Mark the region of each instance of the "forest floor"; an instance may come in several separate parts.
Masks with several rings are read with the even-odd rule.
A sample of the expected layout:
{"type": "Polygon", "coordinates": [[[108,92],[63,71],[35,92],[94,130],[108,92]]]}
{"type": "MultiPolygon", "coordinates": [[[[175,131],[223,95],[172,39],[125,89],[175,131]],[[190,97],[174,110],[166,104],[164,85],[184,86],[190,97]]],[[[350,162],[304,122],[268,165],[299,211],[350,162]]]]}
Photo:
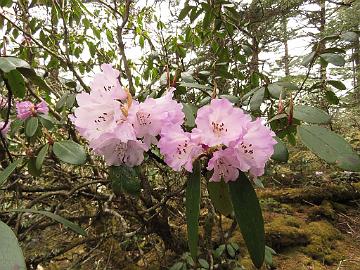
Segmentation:
{"type": "MultiPolygon", "coordinates": [[[[280,188],[276,186],[258,190],[265,221],[266,244],[277,252],[273,257],[273,264],[265,266],[261,269],[296,270],[360,270],[360,183],[359,174],[346,176],[348,180],[340,179],[328,181],[323,177],[316,185],[309,185],[305,188],[299,186],[296,182],[286,183],[287,188],[280,188]],[[326,189],[332,191],[326,193],[326,189]]],[[[85,254],[89,247],[84,248],[80,246],[66,253],[50,263],[38,268],[55,270],[62,269],[124,269],[128,270],[151,269],[168,269],[178,261],[181,255],[163,249],[161,242],[156,235],[149,236],[135,240],[136,245],[129,249],[139,249],[138,257],[130,263],[126,263],[134,253],[119,249],[116,241],[110,240],[99,246],[94,245],[95,252],[93,252],[91,257],[73,268],[69,268],[69,261],[71,265],[81,254],[85,254]],[[100,264],[96,262],[100,256],[106,259],[100,264]]],[[[234,260],[246,270],[255,270],[248,255],[241,235],[237,227],[226,243],[236,243],[240,246],[235,256],[230,256],[226,250],[222,256],[224,264],[214,263],[217,267],[212,269],[235,269],[232,264],[234,260]]],[[[177,220],[171,222],[172,227],[178,230],[184,239],[186,235],[184,218],[179,216],[177,220]]],[[[204,231],[207,209],[202,209],[200,236],[200,243],[204,243],[204,231]]],[[[222,225],[221,232],[231,231],[232,219],[223,216],[221,221],[222,225]]],[[[217,223],[213,228],[212,235],[215,250],[219,242],[220,227],[217,223]]],[[[64,237],[63,233],[56,232],[58,237],[64,237]]],[[[39,249],[39,241],[35,246],[39,249]]]]}

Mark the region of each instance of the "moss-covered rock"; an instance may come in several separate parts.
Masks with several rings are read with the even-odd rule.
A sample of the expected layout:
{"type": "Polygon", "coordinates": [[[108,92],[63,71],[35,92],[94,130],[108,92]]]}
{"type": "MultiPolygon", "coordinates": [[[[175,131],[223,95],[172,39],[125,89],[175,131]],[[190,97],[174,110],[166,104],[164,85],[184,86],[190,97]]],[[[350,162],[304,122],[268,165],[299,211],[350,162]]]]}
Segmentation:
{"type": "Polygon", "coordinates": [[[320,204],[322,205],[312,207],[309,212],[309,217],[312,219],[320,219],[324,217],[332,220],[336,218],[336,213],[331,202],[327,200],[325,200],[320,204]]]}
{"type": "Polygon", "coordinates": [[[301,250],[309,256],[330,265],[336,262],[341,260],[343,256],[340,252],[337,246],[337,240],[342,239],[341,233],[333,226],[329,222],[325,221],[310,222],[304,229],[307,236],[310,240],[310,243],[301,250]]]}
{"type": "Polygon", "coordinates": [[[286,215],[282,215],[276,217],[266,224],[265,227],[266,241],[268,245],[277,250],[282,250],[285,248],[293,246],[301,246],[305,245],[309,243],[309,239],[303,228],[305,224],[303,220],[299,218],[292,216],[286,215]]]}

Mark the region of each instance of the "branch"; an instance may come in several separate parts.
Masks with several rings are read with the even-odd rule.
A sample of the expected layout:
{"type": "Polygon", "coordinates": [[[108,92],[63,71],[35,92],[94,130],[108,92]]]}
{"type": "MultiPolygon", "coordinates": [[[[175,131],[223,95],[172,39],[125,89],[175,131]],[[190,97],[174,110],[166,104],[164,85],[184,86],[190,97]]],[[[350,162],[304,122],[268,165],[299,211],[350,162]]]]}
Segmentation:
{"type": "MultiPolygon", "coordinates": [[[[123,30],[127,22],[128,22],[130,9],[131,0],[126,0],[124,14],[122,18],[123,20],[121,25],[118,25],[117,30],[118,45],[122,60],[124,65],[126,76],[128,80],[130,93],[135,96],[135,89],[132,80],[131,70],[129,66],[127,58],[125,54],[125,47],[123,41],[123,30]]],[[[116,17],[115,13],[114,16],[116,17]]]]}

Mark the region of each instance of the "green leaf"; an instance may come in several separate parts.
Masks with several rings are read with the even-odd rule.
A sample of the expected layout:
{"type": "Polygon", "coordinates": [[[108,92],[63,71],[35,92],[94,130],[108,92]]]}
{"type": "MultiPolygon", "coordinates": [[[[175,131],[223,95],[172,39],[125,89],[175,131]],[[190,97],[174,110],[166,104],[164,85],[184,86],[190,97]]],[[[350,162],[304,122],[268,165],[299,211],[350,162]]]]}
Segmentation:
{"type": "Polygon", "coordinates": [[[181,78],[183,82],[188,83],[194,83],[195,81],[195,80],[192,75],[192,72],[182,72],[181,74],[181,78]]]}
{"type": "Polygon", "coordinates": [[[281,93],[283,98],[285,96],[284,94],[283,87],[275,83],[272,84],[268,85],[267,88],[271,96],[277,99],[281,98],[280,97],[280,95],[281,93]]]}
{"type": "Polygon", "coordinates": [[[292,90],[298,90],[299,88],[296,84],[289,82],[278,81],[277,84],[287,89],[292,90]]]}
{"type": "Polygon", "coordinates": [[[0,0],[0,7],[6,7],[10,8],[13,2],[11,1],[13,0],[0,0]]]}
{"type": "Polygon", "coordinates": [[[194,260],[196,260],[197,254],[197,249],[199,233],[198,230],[199,223],[200,205],[200,188],[201,172],[201,168],[200,161],[196,160],[193,165],[193,172],[188,175],[186,191],[186,209],[187,229],[188,243],[191,255],[194,260]]]}
{"type": "Polygon", "coordinates": [[[36,133],[38,126],[38,118],[36,117],[31,117],[25,121],[25,132],[26,136],[31,137],[36,133]]]}
{"type": "Polygon", "coordinates": [[[38,154],[36,160],[36,167],[39,171],[41,168],[43,163],[48,152],[49,146],[49,144],[45,144],[41,149],[38,154]]]}
{"type": "Polygon", "coordinates": [[[214,18],[213,13],[212,14],[211,10],[207,10],[209,11],[206,11],[205,16],[204,14],[202,25],[203,23],[203,29],[207,29],[211,26],[210,25],[214,18]]]}
{"type": "Polygon", "coordinates": [[[247,177],[242,171],[241,171],[237,180],[229,183],[230,194],[235,214],[236,221],[238,222],[240,229],[252,261],[257,268],[261,267],[264,261],[265,251],[264,223],[260,206],[258,199],[251,183],[247,177]]]}
{"type": "Polygon", "coordinates": [[[24,159],[20,158],[9,164],[5,169],[0,172],[0,187],[5,183],[7,179],[12,173],[16,168],[23,160],[24,159]]]}
{"type": "Polygon", "coordinates": [[[269,123],[273,121],[285,118],[289,117],[286,115],[288,114],[282,113],[280,114],[278,114],[273,117],[272,118],[268,120],[268,124],[269,123]]]}
{"type": "Polygon", "coordinates": [[[83,236],[87,236],[87,234],[85,230],[83,229],[78,225],[56,214],[46,211],[30,209],[13,209],[11,210],[7,210],[10,212],[16,212],[27,213],[40,214],[50,218],[62,224],[66,227],[79,234],[83,236]]]}
{"type": "Polygon", "coordinates": [[[68,94],[68,95],[66,99],[66,104],[67,108],[71,109],[74,105],[76,99],[76,95],[74,94],[68,94]]]}
{"type": "Polygon", "coordinates": [[[62,96],[60,98],[57,102],[55,106],[55,108],[58,112],[59,111],[65,106],[69,93],[67,93],[62,96]]]}
{"type": "Polygon", "coordinates": [[[0,57],[0,69],[5,73],[7,73],[19,67],[23,67],[30,68],[29,64],[25,61],[21,59],[14,57],[0,57]]]}
{"type": "Polygon", "coordinates": [[[11,228],[1,221],[0,222],[0,237],[1,241],[0,250],[0,255],[1,269],[8,270],[26,270],[26,266],[24,256],[17,239],[11,228]]]}
{"type": "Polygon", "coordinates": [[[211,201],[215,208],[217,210],[222,214],[226,216],[227,216],[232,213],[233,209],[229,193],[228,186],[224,181],[220,181],[222,182],[209,182],[207,186],[207,187],[211,201]]]}
{"type": "Polygon", "coordinates": [[[224,98],[228,99],[231,103],[235,103],[239,102],[240,98],[232,95],[219,95],[219,98],[224,98]]]}
{"type": "Polygon", "coordinates": [[[59,124],[59,122],[55,119],[49,115],[41,114],[38,115],[39,120],[43,127],[44,127],[49,130],[53,129],[54,125],[55,124],[59,124]]]}
{"type": "Polygon", "coordinates": [[[273,264],[272,255],[277,253],[274,250],[267,246],[265,246],[265,263],[268,265],[272,266],[273,264]]]}
{"type": "Polygon", "coordinates": [[[227,251],[230,256],[230,257],[234,258],[236,254],[235,255],[235,251],[233,247],[231,247],[233,246],[229,244],[227,245],[226,246],[227,251]]]}
{"type": "Polygon", "coordinates": [[[194,22],[195,19],[201,14],[203,10],[200,8],[198,11],[197,7],[193,7],[190,13],[189,18],[190,16],[190,21],[193,22],[194,22]]]}
{"type": "Polygon", "coordinates": [[[360,156],[354,153],[350,153],[352,154],[344,154],[338,157],[338,158],[336,161],[337,166],[347,171],[360,171],[360,156]]]}
{"type": "Polygon", "coordinates": [[[38,86],[39,88],[48,92],[51,92],[51,89],[49,85],[39,76],[36,73],[33,69],[24,67],[20,67],[16,69],[26,78],[34,84],[38,86]]]}
{"type": "Polygon", "coordinates": [[[326,91],[325,93],[325,97],[330,104],[335,104],[335,105],[339,104],[340,100],[339,99],[333,91],[326,91]]]}
{"type": "Polygon", "coordinates": [[[37,169],[36,166],[36,157],[31,157],[28,161],[27,165],[28,171],[28,173],[34,177],[39,177],[41,174],[41,170],[37,169]]]}
{"type": "Polygon", "coordinates": [[[201,266],[202,267],[206,269],[209,269],[209,265],[207,261],[203,259],[199,258],[198,261],[201,266]]]}
{"type": "Polygon", "coordinates": [[[355,42],[357,41],[359,37],[357,33],[355,32],[353,32],[349,31],[351,32],[346,32],[340,35],[342,36],[340,36],[341,38],[342,39],[349,42],[355,42]]]}
{"type": "Polygon", "coordinates": [[[192,105],[186,103],[182,103],[183,107],[182,111],[184,112],[186,121],[185,120],[185,125],[189,127],[193,127],[195,126],[195,122],[194,111],[192,107],[192,105]]]}
{"type": "Polygon", "coordinates": [[[72,164],[76,165],[80,165],[85,163],[86,161],[86,153],[83,147],[80,145],[71,140],[63,140],[65,141],[55,142],[53,146],[53,152],[61,161],[72,164]]]}
{"type": "Polygon", "coordinates": [[[134,168],[131,168],[127,166],[111,166],[109,169],[109,180],[111,180],[112,184],[112,189],[115,194],[119,194],[123,192],[130,193],[128,194],[135,195],[139,195],[141,189],[139,177],[134,168]]]}
{"type": "Polygon", "coordinates": [[[178,17],[179,22],[180,21],[184,19],[191,10],[193,7],[188,5],[188,3],[186,3],[184,7],[181,11],[178,17]]]}
{"type": "Polygon", "coordinates": [[[78,82],[70,80],[66,82],[65,85],[70,88],[76,89],[77,83],[78,82]]]}
{"type": "Polygon", "coordinates": [[[110,43],[113,43],[114,41],[113,35],[110,29],[106,29],[106,34],[107,38],[110,43]]]}
{"type": "Polygon", "coordinates": [[[188,253],[185,253],[185,257],[187,264],[189,264],[191,266],[195,266],[195,263],[190,254],[191,253],[186,252],[188,253]]]}
{"type": "Polygon", "coordinates": [[[234,242],[231,242],[230,244],[234,249],[236,251],[240,250],[240,248],[238,244],[234,242]]]}
{"type": "Polygon", "coordinates": [[[180,85],[181,86],[193,88],[202,89],[208,90],[212,90],[212,87],[204,85],[203,85],[196,83],[191,83],[181,82],[180,85]]]}
{"type": "Polygon", "coordinates": [[[346,86],[340,81],[332,80],[328,80],[327,82],[334,87],[340,90],[346,90],[346,86]]]}
{"type": "Polygon", "coordinates": [[[169,270],[181,270],[184,264],[183,262],[178,262],[174,264],[169,270]]]}
{"type": "Polygon", "coordinates": [[[308,54],[303,58],[303,59],[301,63],[301,65],[306,66],[308,66],[313,60],[316,54],[316,52],[312,52],[308,54]]]}
{"type": "Polygon", "coordinates": [[[139,38],[139,44],[141,48],[144,48],[144,37],[142,34],[139,38]]]}
{"type": "Polygon", "coordinates": [[[320,109],[313,107],[305,105],[295,105],[294,108],[294,112],[293,117],[297,119],[305,122],[312,123],[325,124],[330,122],[331,118],[326,112],[320,109]]]}
{"type": "Polygon", "coordinates": [[[263,87],[261,87],[261,88],[257,90],[251,98],[250,101],[250,109],[251,111],[255,111],[260,110],[260,107],[264,99],[265,88],[263,87]]]}
{"type": "Polygon", "coordinates": [[[360,171],[360,158],[353,150],[350,144],[343,138],[337,134],[325,128],[316,125],[310,126],[302,125],[297,127],[297,130],[300,138],[304,145],[307,147],[318,156],[330,164],[334,164],[341,168],[345,170],[360,171]]]}
{"type": "Polygon", "coordinates": [[[225,251],[226,245],[223,244],[221,245],[216,249],[214,253],[215,257],[220,257],[223,253],[225,251]]]}
{"type": "Polygon", "coordinates": [[[287,162],[289,155],[288,150],[286,146],[283,141],[279,138],[278,137],[274,137],[274,138],[277,142],[277,143],[274,147],[274,152],[272,156],[270,157],[274,160],[282,162],[287,162]]]}
{"type": "Polygon", "coordinates": [[[320,55],[321,58],[328,63],[330,63],[336,66],[343,66],[345,65],[345,61],[344,57],[338,54],[330,53],[324,53],[320,55]]]}
{"type": "Polygon", "coordinates": [[[11,70],[11,71],[5,74],[5,76],[8,82],[12,92],[13,92],[14,96],[20,98],[24,98],[25,94],[25,82],[22,76],[19,71],[15,70],[11,70]]]}

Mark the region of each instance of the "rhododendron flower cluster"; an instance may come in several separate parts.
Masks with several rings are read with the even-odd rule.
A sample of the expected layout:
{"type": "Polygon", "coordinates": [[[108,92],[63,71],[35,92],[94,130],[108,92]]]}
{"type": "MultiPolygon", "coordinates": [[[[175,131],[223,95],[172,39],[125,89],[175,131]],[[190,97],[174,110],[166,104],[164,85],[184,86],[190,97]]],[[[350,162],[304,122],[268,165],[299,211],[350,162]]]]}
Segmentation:
{"type": "Polygon", "coordinates": [[[240,171],[247,172],[256,177],[263,174],[265,165],[273,153],[276,140],[272,137],[276,135],[258,119],[254,120],[240,108],[235,107],[226,99],[213,99],[209,105],[204,106],[198,110],[195,122],[197,126],[190,132],[185,132],[182,127],[184,123],[184,114],[182,110],[182,105],[173,99],[174,88],[170,88],[161,98],[148,98],[143,102],[134,101],[129,92],[121,86],[118,79],[119,73],[108,64],[103,64],[101,73],[95,75],[90,92],[77,94],[77,102],[79,106],[70,118],[82,136],[88,140],[91,148],[99,155],[103,155],[108,165],[119,165],[124,164],[131,167],[141,164],[144,159],[144,152],[148,151],[152,145],[156,145],[164,157],[164,161],[177,172],[184,168],[191,173],[193,161],[203,156],[208,157],[207,169],[213,172],[210,181],[233,181],[237,179],[240,171]]]}
{"type": "Polygon", "coordinates": [[[37,104],[33,104],[32,102],[28,101],[23,101],[21,102],[17,102],[16,104],[17,118],[22,120],[26,120],[28,118],[32,116],[35,116],[39,114],[48,114],[49,109],[45,101],[41,101],[41,102],[37,104]]]}
{"type": "Polygon", "coordinates": [[[125,164],[131,167],[141,164],[144,158],[144,151],[148,150],[152,143],[157,145],[157,137],[165,125],[176,125],[180,126],[183,123],[184,115],[182,111],[182,105],[172,99],[174,89],[170,89],[163,97],[156,99],[148,98],[142,103],[133,100],[129,92],[120,86],[118,78],[119,72],[111,67],[109,64],[103,64],[101,73],[96,74],[92,83],[90,93],[84,93],[78,94],[76,98],[79,106],[75,111],[71,119],[81,135],[87,139],[95,153],[103,155],[108,165],[118,165],[125,164]]]}
{"type": "Polygon", "coordinates": [[[245,114],[243,110],[235,107],[226,99],[213,99],[210,104],[203,107],[198,110],[195,122],[196,126],[191,133],[184,132],[181,128],[175,129],[170,127],[162,131],[160,140],[158,145],[161,152],[165,157],[167,164],[175,170],[179,170],[183,166],[188,172],[192,170],[191,164],[199,155],[206,155],[211,157],[207,166],[207,170],[213,170],[213,174],[210,180],[215,181],[221,181],[222,178],[225,182],[236,180],[239,174],[239,170],[247,172],[256,177],[262,175],[264,171],[265,164],[274,152],[274,147],[276,140],[272,137],[276,135],[268,128],[262,124],[260,119],[253,121],[249,115],[245,114]]]}

